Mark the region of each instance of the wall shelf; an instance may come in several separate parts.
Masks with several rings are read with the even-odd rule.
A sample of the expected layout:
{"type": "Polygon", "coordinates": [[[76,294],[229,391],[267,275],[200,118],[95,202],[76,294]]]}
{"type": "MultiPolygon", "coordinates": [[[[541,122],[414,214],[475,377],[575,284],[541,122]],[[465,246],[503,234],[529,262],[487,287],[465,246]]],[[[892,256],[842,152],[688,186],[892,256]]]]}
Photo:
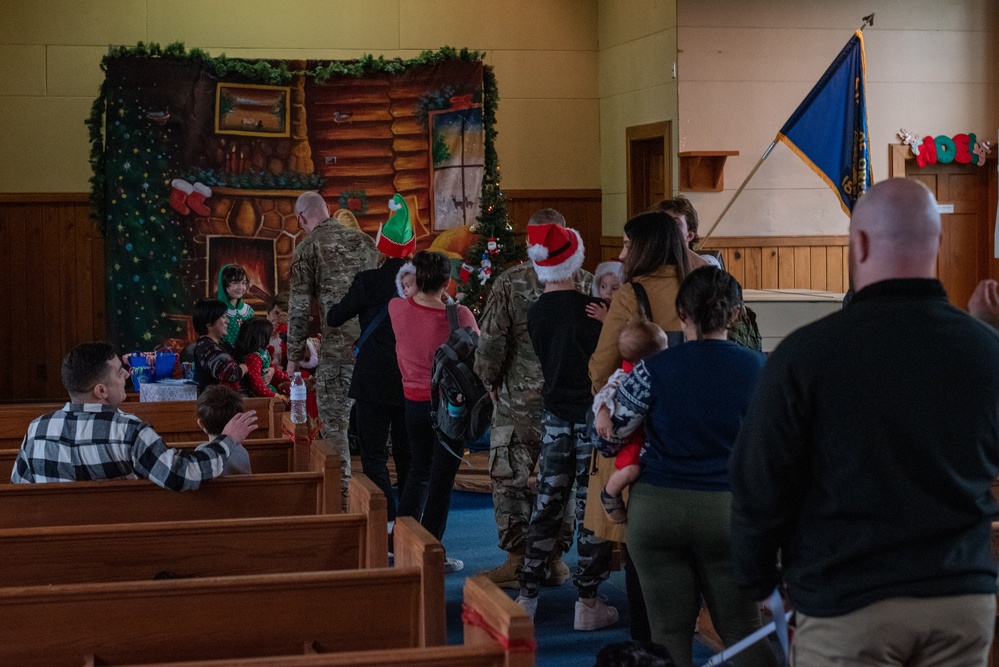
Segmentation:
{"type": "Polygon", "coordinates": [[[681,191],[704,192],[719,192],[724,189],[723,170],[727,157],[740,155],[738,151],[686,151],[678,153],[680,169],[679,176],[679,186],[681,191]]]}

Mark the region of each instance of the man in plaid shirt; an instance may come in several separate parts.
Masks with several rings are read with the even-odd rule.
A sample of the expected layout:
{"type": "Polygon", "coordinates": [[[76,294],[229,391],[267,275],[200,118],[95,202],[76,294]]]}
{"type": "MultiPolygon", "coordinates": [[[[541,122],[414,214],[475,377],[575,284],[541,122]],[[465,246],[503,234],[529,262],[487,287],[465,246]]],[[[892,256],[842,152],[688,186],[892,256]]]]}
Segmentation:
{"type": "Polygon", "coordinates": [[[150,425],[136,417],[118,410],[125,397],[125,383],[128,373],[110,343],[83,343],[73,348],[62,361],[62,380],[71,400],[59,411],[41,416],[31,423],[16,460],[10,481],[18,483],[83,481],[120,478],[130,479],[145,478],[164,488],[176,491],[196,489],[204,481],[220,475],[234,445],[240,444],[255,430],[257,421],[255,411],[240,413],[232,418],[219,436],[198,450],[184,450],[168,447],[150,425]]]}

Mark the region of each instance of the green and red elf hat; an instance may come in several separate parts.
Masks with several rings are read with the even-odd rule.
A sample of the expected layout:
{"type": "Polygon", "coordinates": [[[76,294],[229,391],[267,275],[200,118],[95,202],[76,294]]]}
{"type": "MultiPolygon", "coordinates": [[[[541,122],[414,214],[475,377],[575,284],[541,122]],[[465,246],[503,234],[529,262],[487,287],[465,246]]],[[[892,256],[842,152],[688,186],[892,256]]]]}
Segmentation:
{"type": "Polygon", "coordinates": [[[401,194],[396,193],[388,203],[389,209],[393,212],[388,220],[380,226],[376,239],[376,245],[378,250],[389,257],[403,258],[415,253],[415,236],[410,218],[409,208],[401,194]]]}

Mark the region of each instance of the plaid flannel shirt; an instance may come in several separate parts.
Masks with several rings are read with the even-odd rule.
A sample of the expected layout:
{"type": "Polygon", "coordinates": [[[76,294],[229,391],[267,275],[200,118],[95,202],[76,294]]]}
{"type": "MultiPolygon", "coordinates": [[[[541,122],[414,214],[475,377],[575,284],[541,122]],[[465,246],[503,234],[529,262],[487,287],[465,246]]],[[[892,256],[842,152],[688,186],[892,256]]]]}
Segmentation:
{"type": "Polygon", "coordinates": [[[219,436],[197,450],[185,450],[168,447],[152,427],[135,416],[103,404],[67,404],[60,410],[37,418],[30,425],[17,457],[11,477],[13,483],[84,481],[120,478],[129,479],[146,478],[164,488],[177,491],[197,489],[203,481],[219,476],[235,442],[227,436],[219,436]]]}

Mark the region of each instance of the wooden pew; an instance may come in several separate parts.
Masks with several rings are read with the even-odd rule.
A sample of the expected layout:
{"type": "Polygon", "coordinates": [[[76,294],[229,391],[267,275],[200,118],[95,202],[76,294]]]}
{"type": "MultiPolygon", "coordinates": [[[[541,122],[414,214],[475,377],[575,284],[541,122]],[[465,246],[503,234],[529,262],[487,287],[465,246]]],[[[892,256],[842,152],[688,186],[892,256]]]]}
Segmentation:
{"type": "Polygon", "coordinates": [[[183,578],[307,571],[363,569],[367,566],[367,530],[386,532],[386,526],[369,526],[368,518],[360,513],[309,516],[50,527],[0,530],[0,581],[5,586],[23,586],[151,580],[155,578],[183,578]]]}
{"type": "MultiPolygon", "coordinates": [[[[295,471],[294,456],[294,443],[288,438],[268,438],[245,441],[244,446],[248,452],[252,469],[255,474],[262,473],[270,473],[291,472],[295,471]]],[[[20,449],[0,449],[0,484],[9,483],[15,460],[20,449]]],[[[206,441],[197,441],[169,443],[174,447],[183,448],[194,448],[206,441]]]]}
{"type": "Polygon", "coordinates": [[[464,587],[464,643],[460,645],[363,651],[226,660],[199,660],[195,661],[151,664],[144,667],[288,667],[532,667],[535,663],[534,633],[531,621],[521,609],[494,584],[484,577],[467,578],[464,587]]]}
{"type": "MultiPolygon", "coordinates": [[[[299,558],[295,570],[387,567],[387,502],[381,490],[366,476],[358,474],[350,479],[347,515],[284,516],[274,519],[263,518],[209,519],[201,509],[176,521],[159,521],[158,514],[141,523],[116,523],[92,525],[65,524],[0,530],[0,554],[0,580],[4,585],[144,579],[164,570],[180,575],[209,576],[231,574],[232,558],[248,567],[247,560],[255,557],[262,562],[241,573],[265,573],[289,570],[291,558],[299,558]],[[277,548],[276,560],[268,560],[268,548],[277,548]]],[[[325,442],[313,443],[312,474],[319,473],[333,482],[325,486],[322,510],[339,511],[339,461],[325,442]]],[[[176,494],[153,487],[159,493],[147,501],[158,507],[164,496],[197,495],[224,480],[217,480],[190,494],[176,494]]],[[[78,484],[49,484],[36,487],[64,489],[78,484]]],[[[256,474],[240,478],[274,480],[274,476],[256,474]]],[[[207,495],[205,501],[214,511],[217,501],[207,495]]],[[[35,488],[36,485],[7,485],[11,488],[35,488]]]]}
{"type": "MultiPolygon", "coordinates": [[[[151,424],[166,442],[198,440],[204,442],[205,435],[197,425],[196,401],[166,401],[162,402],[131,403],[123,404],[122,411],[130,413],[151,424]]],[[[31,421],[44,414],[61,409],[66,403],[18,404],[0,405],[0,449],[19,448],[31,421]]],[[[283,402],[276,398],[246,398],[243,405],[246,410],[257,410],[258,429],[250,436],[254,439],[281,437],[281,417],[285,411],[283,402]]]]}
{"type": "MultiPolygon", "coordinates": [[[[187,521],[0,529],[0,581],[6,586],[17,586],[114,581],[147,580],[164,571],[182,577],[388,567],[386,506],[383,494],[369,479],[361,475],[351,478],[350,510],[347,514],[211,520],[192,517],[187,521]]],[[[404,541],[411,538],[410,532],[401,532],[400,557],[422,550],[419,544],[404,541]]],[[[413,566],[435,568],[442,563],[420,561],[413,566]]]]}
{"type": "Polygon", "coordinates": [[[193,518],[208,519],[224,519],[340,513],[340,492],[339,475],[331,476],[321,471],[224,477],[210,481],[194,492],[176,493],[163,490],[147,480],[123,480],[19,485],[15,484],[0,485],[0,529],[52,526],[189,520],[193,518]]]}
{"type": "Polygon", "coordinates": [[[404,561],[395,567],[354,571],[290,573],[156,581],[100,583],[0,588],[0,664],[52,667],[221,658],[229,659],[333,651],[357,651],[443,645],[444,617],[443,578],[443,550],[439,542],[409,516],[396,521],[397,557],[404,561]]]}

